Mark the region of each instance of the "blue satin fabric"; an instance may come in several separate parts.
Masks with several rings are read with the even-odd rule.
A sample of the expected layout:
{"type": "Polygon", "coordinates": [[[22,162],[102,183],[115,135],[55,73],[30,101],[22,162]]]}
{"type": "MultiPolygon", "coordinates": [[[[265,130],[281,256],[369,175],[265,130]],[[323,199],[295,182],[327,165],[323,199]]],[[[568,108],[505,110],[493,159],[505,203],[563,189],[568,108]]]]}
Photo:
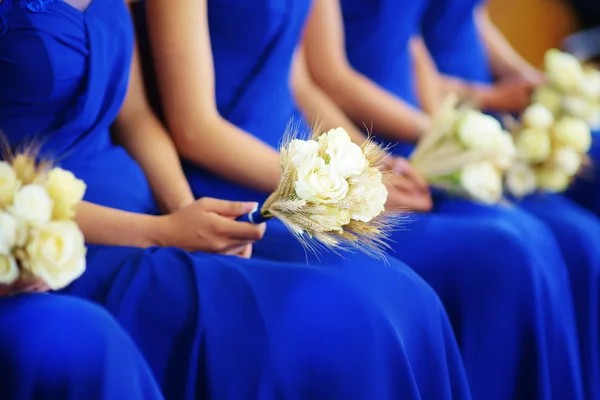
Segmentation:
{"type": "MultiPolygon", "coordinates": [[[[358,258],[353,263],[309,267],[304,263],[292,264],[186,252],[173,248],[142,249],[89,245],[86,273],[60,294],[89,299],[108,308],[138,346],[167,399],[213,398],[218,399],[318,399],[351,398],[470,399],[461,359],[445,312],[434,291],[400,262],[389,266],[358,258]]],[[[144,173],[126,151],[111,142],[108,129],[120,109],[126,91],[133,39],[130,17],[122,0],[94,0],[84,13],[59,0],[4,1],[2,10],[4,33],[0,41],[0,125],[12,146],[31,137],[41,144],[42,155],[53,157],[87,183],[86,201],[138,213],[159,213],[144,173]]],[[[31,369],[16,377],[16,398],[27,396],[27,382],[35,382],[37,370],[31,369]]],[[[290,21],[266,20],[247,28],[249,32],[286,28],[290,21]]],[[[95,336],[57,342],[56,352],[66,354],[71,346],[78,350],[95,336]]],[[[35,352],[14,355],[23,364],[39,365],[41,354],[35,352]]],[[[103,370],[104,383],[109,386],[118,379],[118,368],[103,370]]],[[[17,304],[8,302],[2,305],[14,318],[3,320],[8,324],[19,318],[17,304]]],[[[211,14],[216,8],[236,10],[230,2],[211,2],[211,14]]],[[[255,18],[265,5],[241,9],[255,18]]],[[[90,355],[112,357],[107,344],[106,351],[99,347],[90,355]]],[[[81,383],[67,382],[64,390],[80,391],[81,383]]],[[[80,365],[74,362],[61,369],[68,373],[80,365]]],[[[109,398],[150,398],[124,394],[109,398]]],[[[91,358],[90,370],[103,360],[91,358]]],[[[135,380],[136,369],[123,376],[135,380]]],[[[255,42],[239,43],[243,50],[255,42]]],[[[237,21],[227,20],[227,31],[237,21]]],[[[123,362],[127,362],[127,352],[123,349],[123,362]]]]}
{"type": "MultiPolygon", "coordinates": [[[[397,232],[393,247],[396,254],[410,265],[433,286],[446,306],[458,339],[474,397],[480,399],[545,399],[582,398],[578,338],[585,339],[594,332],[590,329],[577,336],[573,314],[572,296],[564,258],[550,229],[533,216],[518,208],[502,206],[488,207],[459,199],[437,196],[435,210],[428,214],[415,214],[406,232],[397,232]]],[[[415,78],[408,47],[410,39],[424,29],[420,24],[429,11],[425,1],[377,0],[341,0],[345,29],[347,57],[355,69],[411,105],[418,106],[414,83],[415,78]],[[387,69],[394,65],[393,73],[387,69]]],[[[437,32],[445,31],[445,37],[459,38],[468,37],[469,28],[449,24],[441,28],[435,16],[437,32]]],[[[391,151],[406,156],[412,151],[414,145],[399,143],[391,151]]],[[[482,55],[474,51],[455,63],[469,65],[482,55]]],[[[459,12],[443,15],[454,24],[460,24],[459,12]]],[[[457,8],[474,7],[474,3],[468,6],[465,1],[451,2],[457,8]]],[[[445,54],[454,54],[454,47],[440,46],[445,54]]],[[[581,267],[571,262],[570,269],[581,267]]],[[[457,66],[448,63],[448,68],[457,66]]]]}
{"type": "Polygon", "coordinates": [[[4,400],[26,400],[30,399],[59,400],[111,400],[123,398],[157,400],[163,398],[148,366],[134,343],[123,330],[106,311],[88,302],[63,296],[44,294],[31,294],[0,299],[0,392],[4,400]]]}
{"type": "MultiPolygon", "coordinates": [[[[554,194],[535,196],[516,202],[520,207],[541,220],[551,229],[558,241],[569,270],[570,280],[575,302],[586,398],[591,399],[600,398],[600,383],[597,378],[600,371],[600,337],[598,308],[599,304],[600,264],[600,223],[597,217],[579,205],[563,196],[554,194]]],[[[484,2],[477,0],[453,1],[449,0],[430,0],[421,25],[421,32],[435,62],[441,72],[469,81],[484,83],[491,82],[491,71],[488,58],[477,31],[474,14],[476,7],[484,2]],[[446,33],[453,32],[452,36],[446,33]]],[[[582,176],[571,191],[571,195],[589,209],[596,212],[600,210],[600,190],[596,179],[597,167],[582,176]]],[[[600,143],[594,134],[594,144],[590,153],[592,159],[600,159],[600,143]]]]}

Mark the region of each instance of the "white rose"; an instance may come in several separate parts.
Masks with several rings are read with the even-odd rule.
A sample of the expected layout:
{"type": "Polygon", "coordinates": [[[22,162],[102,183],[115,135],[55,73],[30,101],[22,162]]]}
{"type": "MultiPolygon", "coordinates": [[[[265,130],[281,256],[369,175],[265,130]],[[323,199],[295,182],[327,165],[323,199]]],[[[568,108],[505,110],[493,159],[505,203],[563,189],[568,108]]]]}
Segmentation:
{"type": "Polygon", "coordinates": [[[550,111],[554,114],[558,113],[562,107],[562,98],[561,94],[551,87],[546,85],[537,87],[533,94],[533,101],[542,105],[546,107],[550,111]]]}
{"type": "Polygon", "coordinates": [[[562,147],[556,151],[553,157],[553,160],[555,164],[561,171],[570,176],[574,175],[579,171],[582,161],[582,156],[574,148],[570,147],[562,147]]]}
{"type": "Polygon", "coordinates": [[[503,170],[508,169],[513,162],[517,154],[515,146],[511,135],[506,132],[499,136],[499,141],[495,150],[493,158],[493,162],[495,166],[503,170]]]}
{"type": "Polygon", "coordinates": [[[468,110],[459,123],[457,134],[460,141],[467,147],[473,149],[483,149],[492,148],[498,143],[499,137],[503,132],[501,124],[494,118],[477,111],[468,110]]]}
{"type": "Polygon", "coordinates": [[[595,131],[600,130],[600,104],[598,104],[598,105],[590,115],[586,118],[586,122],[590,128],[591,130],[595,131]]]}
{"type": "Polygon", "coordinates": [[[581,97],[577,96],[565,96],[563,100],[563,108],[569,116],[584,118],[584,119],[591,115],[594,111],[593,105],[587,100],[581,97]]]}
{"type": "Polygon", "coordinates": [[[580,153],[585,153],[590,149],[592,139],[590,130],[586,122],[580,119],[571,117],[564,117],[555,124],[552,131],[553,135],[553,138],[563,145],[572,147],[580,153]]]}
{"type": "Polygon", "coordinates": [[[0,211],[0,255],[7,255],[11,254],[11,249],[16,245],[17,241],[18,224],[18,220],[11,215],[5,212],[0,211]]]}
{"type": "Polygon", "coordinates": [[[582,88],[585,95],[594,100],[600,100],[600,71],[593,69],[589,69],[591,70],[585,71],[585,80],[584,84],[582,88]]]}
{"type": "Polygon", "coordinates": [[[53,219],[69,219],[75,217],[75,208],[78,203],[82,201],[84,195],[86,190],[86,186],[84,182],[76,178],[72,172],[64,170],[60,168],[55,168],[48,174],[45,186],[47,192],[54,204],[53,215],[53,219]]]}
{"type": "Polygon", "coordinates": [[[528,162],[533,163],[538,163],[547,160],[551,152],[551,140],[549,134],[545,131],[543,131],[538,129],[528,128],[518,134],[516,141],[516,146],[519,157],[528,162]]]}
{"type": "Polygon", "coordinates": [[[15,259],[11,256],[4,255],[0,255],[0,284],[9,285],[13,283],[19,278],[20,272],[15,259]]]}
{"type": "Polygon", "coordinates": [[[500,200],[502,193],[502,182],[501,175],[491,163],[487,162],[478,162],[469,164],[462,168],[460,176],[460,185],[469,195],[475,199],[487,204],[495,204],[500,200]]]}
{"type": "Polygon", "coordinates": [[[9,209],[10,213],[22,221],[32,226],[41,226],[51,219],[53,207],[53,203],[45,188],[39,185],[32,184],[25,186],[18,190],[14,198],[13,204],[9,209]]]}
{"type": "Polygon", "coordinates": [[[318,224],[325,231],[332,231],[341,232],[343,231],[343,227],[349,223],[351,219],[351,214],[349,210],[340,209],[335,207],[328,207],[326,213],[318,215],[313,215],[309,217],[318,224]]]}
{"type": "Polygon", "coordinates": [[[367,171],[368,177],[363,183],[352,188],[353,195],[355,196],[356,202],[352,212],[352,219],[364,222],[368,222],[385,211],[385,205],[388,196],[388,192],[382,180],[382,173],[373,167],[367,171]]]}
{"type": "Polygon", "coordinates": [[[573,55],[553,49],[547,52],[545,56],[545,68],[550,81],[561,90],[565,92],[577,92],[581,90],[585,79],[584,73],[580,63],[573,55]]]}
{"type": "Polygon", "coordinates": [[[551,192],[562,192],[568,188],[570,181],[570,176],[564,172],[556,168],[544,168],[536,171],[536,177],[538,186],[542,189],[551,192]]]}
{"type": "Polygon", "coordinates": [[[545,130],[550,128],[554,122],[554,117],[552,113],[548,108],[541,104],[537,103],[529,106],[525,111],[523,117],[523,121],[527,126],[540,129],[545,130]]]}
{"type": "Polygon", "coordinates": [[[335,142],[328,145],[326,152],[330,159],[329,163],[337,169],[344,178],[349,178],[362,174],[368,166],[368,162],[360,146],[352,142],[335,142]]]}
{"type": "Polygon", "coordinates": [[[318,156],[319,145],[316,141],[312,140],[303,140],[295,139],[291,141],[287,151],[290,159],[293,164],[297,167],[301,164],[306,160],[314,159],[318,156]]]}
{"type": "Polygon", "coordinates": [[[86,252],[83,235],[75,222],[70,220],[63,221],[53,221],[34,231],[26,248],[28,256],[28,261],[27,265],[33,275],[41,279],[53,290],[61,289],[69,284],[84,272],[86,264],[85,256],[86,252]]]}
{"type": "Polygon", "coordinates": [[[297,196],[304,200],[315,203],[335,203],[344,199],[348,193],[349,186],[347,181],[341,175],[338,170],[330,165],[325,164],[324,160],[319,158],[304,161],[298,168],[298,178],[295,184],[295,189],[297,196]]]}
{"type": "Polygon", "coordinates": [[[506,184],[508,191],[518,198],[523,197],[535,192],[537,186],[535,173],[534,172],[527,163],[519,162],[513,164],[506,174],[506,184]]]}
{"type": "Polygon", "coordinates": [[[321,146],[324,151],[332,144],[337,144],[351,142],[351,139],[348,133],[342,128],[337,128],[329,131],[323,134],[318,137],[318,141],[321,146]]]}
{"type": "Polygon", "coordinates": [[[0,161],[0,208],[6,207],[10,205],[13,200],[13,198],[20,185],[20,183],[14,170],[10,164],[4,161],[0,161]]]}

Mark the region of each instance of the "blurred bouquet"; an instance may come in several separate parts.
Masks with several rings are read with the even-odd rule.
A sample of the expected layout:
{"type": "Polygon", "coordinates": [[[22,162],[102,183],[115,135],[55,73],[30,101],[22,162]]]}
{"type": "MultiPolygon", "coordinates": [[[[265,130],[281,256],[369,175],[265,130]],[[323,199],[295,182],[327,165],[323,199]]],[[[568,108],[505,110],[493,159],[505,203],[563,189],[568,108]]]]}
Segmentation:
{"type": "Polygon", "coordinates": [[[370,139],[361,146],[354,144],[345,130],[338,128],[308,140],[301,140],[289,135],[280,149],[282,179],[278,188],[265,202],[259,211],[251,213],[248,217],[249,222],[258,223],[270,218],[276,218],[282,221],[288,228],[305,246],[314,250],[317,242],[332,250],[345,249],[358,249],[371,255],[383,258],[386,238],[393,225],[393,213],[385,212],[385,205],[388,195],[381,172],[387,155],[386,151],[370,139]]]}
{"type": "Polygon", "coordinates": [[[545,68],[548,82],[536,88],[533,95],[533,102],[541,104],[551,111],[555,118],[561,118],[567,116],[583,119],[593,129],[600,129],[600,71],[590,67],[584,67],[573,55],[552,49],[545,54],[545,68]]]}
{"type": "Polygon", "coordinates": [[[85,257],[86,251],[82,233],[73,219],[76,205],[82,200],[86,187],[83,182],[75,178],[72,173],[46,164],[37,164],[34,157],[24,153],[11,157],[8,161],[0,161],[0,284],[11,284],[20,279],[36,278],[45,282],[51,289],[56,290],[65,287],[84,272],[86,263],[85,257]]]}
{"type": "Polygon", "coordinates": [[[488,204],[495,204],[501,200],[503,191],[503,173],[512,164],[516,151],[510,134],[503,129],[499,121],[492,117],[470,108],[457,106],[457,99],[449,96],[434,119],[431,130],[423,136],[410,158],[411,165],[426,178],[431,185],[465,197],[488,204]]]}
{"type": "Polygon", "coordinates": [[[513,123],[512,130],[517,150],[517,158],[506,174],[506,186],[509,192],[516,197],[522,197],[538,191],[553,192],[561,192],[566,190],[572,179],[578,172],[586,159],[586,154],[591,144],[591,133],[587,124],[583,119],[564,115],[557,119],[548,108],[541,104],[533,104],[527,108],[522,117],[520,123],[513,123]]]}

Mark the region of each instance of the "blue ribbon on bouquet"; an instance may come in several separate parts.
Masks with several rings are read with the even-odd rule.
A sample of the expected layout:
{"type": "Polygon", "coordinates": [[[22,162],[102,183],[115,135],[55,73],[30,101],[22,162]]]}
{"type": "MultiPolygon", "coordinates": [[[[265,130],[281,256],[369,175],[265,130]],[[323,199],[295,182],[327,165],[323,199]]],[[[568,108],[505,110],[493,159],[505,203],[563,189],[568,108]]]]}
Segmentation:
{"type": "Polygon", "coordinates": [[[241,216],[237,218],[237,221],[251,223],[251,224],[255,224],[257,225],[268,221],[270,219],[264,216],[263,216],[261,212],[259,211],[261,207],[259,204],[257,207],[256,207],[247,214],[241,216]]]}

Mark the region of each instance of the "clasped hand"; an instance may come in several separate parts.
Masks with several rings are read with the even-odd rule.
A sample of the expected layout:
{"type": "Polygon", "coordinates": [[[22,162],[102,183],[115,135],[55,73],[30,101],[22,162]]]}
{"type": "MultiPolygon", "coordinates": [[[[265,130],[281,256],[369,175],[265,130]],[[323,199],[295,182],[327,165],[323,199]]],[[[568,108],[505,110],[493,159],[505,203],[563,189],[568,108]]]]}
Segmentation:
{"type": "Polygon", "coordinates": [[[427,182],[415,171],[406,159],[397,157],[389,157],[387,166],[393,173],[387,180],[386,185],[388,189],[388,200],[386,204],[387,208],[396,210],[403,209],[420,212],[426,212],[431,210],[432,206],[432,201],[427,182]]]}
{"type": "Polygon", "coordinates": [[[255,225],[248,223],[236,221],[237,218],[251,211],[256,207],[256,203],[234,202],[209,198],[201,198],[173,213],[159,217],[161,234],[160,245],[176,247],[189,251],[201,251],[209,253],[215,253],[240,256],[246,258],[250,258],[252,251],[252,244],[263,237],[266,228],[265,224],[255,225]]]}

